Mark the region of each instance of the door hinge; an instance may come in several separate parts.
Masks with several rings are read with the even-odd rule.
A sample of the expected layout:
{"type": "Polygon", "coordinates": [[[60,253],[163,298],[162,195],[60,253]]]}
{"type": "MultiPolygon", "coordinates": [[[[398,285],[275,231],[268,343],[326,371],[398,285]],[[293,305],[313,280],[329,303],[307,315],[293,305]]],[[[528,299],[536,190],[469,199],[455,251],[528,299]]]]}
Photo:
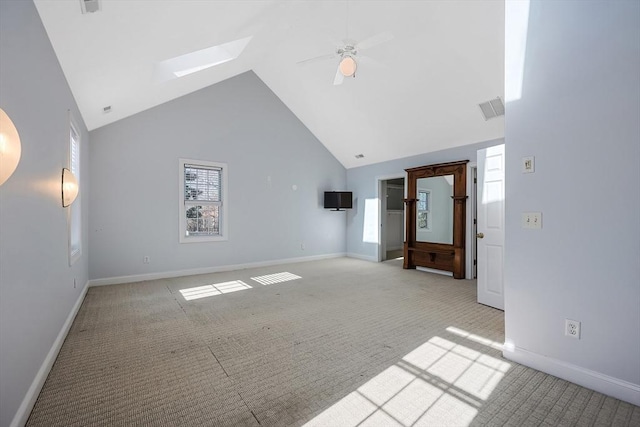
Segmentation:
{"type": "Polygon", "coordinates": [[[475,267],[477,264],[477,260],[474,259],[473,264],[475,267]]]}
{"type": "Polygon", "coordinates": [[[473,223],[474,225],[477,224],[477,219],[474,218],[473,223]]]}
{"type": "Polygon", "coordinates": [[[473,181],[475,185],[477,182],[477,178],[474,178],[474,181],[473,181]]]}

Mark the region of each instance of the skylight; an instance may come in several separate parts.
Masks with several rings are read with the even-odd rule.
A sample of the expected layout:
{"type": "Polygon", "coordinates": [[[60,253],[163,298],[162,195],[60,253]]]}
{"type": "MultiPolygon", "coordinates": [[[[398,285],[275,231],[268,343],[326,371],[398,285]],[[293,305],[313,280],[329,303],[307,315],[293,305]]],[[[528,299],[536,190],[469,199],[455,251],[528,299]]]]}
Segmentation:
{"type": "Polygon", "coordinates": [[[185,76],[236,59],[242,52],[252,38],[251,36],[245,38],[196,51],[169,59],[158,63],[157,69],[158,73],[158,79],[162,81],[185,76]]]}

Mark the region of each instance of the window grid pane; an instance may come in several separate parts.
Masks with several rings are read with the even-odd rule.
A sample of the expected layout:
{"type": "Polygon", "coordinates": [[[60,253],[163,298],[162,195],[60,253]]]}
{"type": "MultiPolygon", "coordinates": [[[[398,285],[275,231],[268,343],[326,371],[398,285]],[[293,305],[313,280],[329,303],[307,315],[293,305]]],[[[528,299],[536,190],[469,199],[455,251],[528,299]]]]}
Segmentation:
{"type": "Polygon", "coordinates": [[[216,168],[210,168],[198,167],[191,165],[185,165],[184,171],[185,185],[185,200],[189,200],[215,202],[221,202],[221,170],[216,168]]]}
{"type": "Polygon", "coordinates": [[[429,228],[428,225],[428,212],[419,212],[418,215],[418,228],[422,229],[426,229],[429,228]]]}
{"type": "Polygon", "coordinates": [[[79,176],[79,149],[78,138],[72,127],[70,138],[71,142],[70,153],[70,170],[78,180],[79,176]]]}
{"type": "MultiPolygon", "coordinates": [[[[78,200],[70,206],[69,239],[69,244],[70,258],[71,264],[81,253],[81,202],[78,200]]],[[[70,151],[69,168],[78,181],[80,189],[82,189],[80,171],[80,152],[79,154],[80,137],[73,123],[70,121],[70,151]]]]}
{"type": "Polygon", "coordinates": [[[428,230],[430,229],[430,213],[429,209],[430,199],[430,191],[418,191],[417,216],[417,225],[419,229],[428,230]]]}
{"type": "Polygon", "coordinates": [[[427,192],[422,192],[422,191],[418,193],[418,210],[423,211],[428,211],[429,200],[429,196],[428,198],[429,193],[427,192]]]}
{"type": "Polygon", "coordinates": [[[187,235],[195,236],[200,235],[219,235],[220,231],[220,204],[194,204],[190,203],[185,205],[186,211],[186,229],[187,235]]]}

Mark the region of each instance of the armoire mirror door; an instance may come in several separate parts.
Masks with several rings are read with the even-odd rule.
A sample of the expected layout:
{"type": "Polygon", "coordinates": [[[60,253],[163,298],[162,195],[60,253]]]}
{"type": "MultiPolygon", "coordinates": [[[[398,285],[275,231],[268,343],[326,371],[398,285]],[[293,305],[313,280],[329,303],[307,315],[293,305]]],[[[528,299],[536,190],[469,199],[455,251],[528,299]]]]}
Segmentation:
{"type": "Polygon", "coordinates": [[[464,278],[465,248],[466,182],[466,172],[468,160],[456,162],[438,164],[406,169],[408,177],[408,190],[406,202],[406,236],[404,250],[404,268],[409,269],[419,266],[452,272],[454,277],[458,279],[464,278]]]}

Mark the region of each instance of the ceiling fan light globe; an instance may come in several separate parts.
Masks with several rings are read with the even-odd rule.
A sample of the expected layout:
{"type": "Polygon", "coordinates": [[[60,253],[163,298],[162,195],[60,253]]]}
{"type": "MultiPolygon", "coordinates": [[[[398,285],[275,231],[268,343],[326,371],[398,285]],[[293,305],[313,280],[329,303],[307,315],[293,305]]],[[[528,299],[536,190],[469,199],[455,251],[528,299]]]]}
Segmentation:
{"type": "Polygon", "coordinates": [[[356,71],[357,64],[354,58],[350,56],[345,56],[340,62],[339,69],[343,76],[350,77],[354,75],[356,71]]]}

